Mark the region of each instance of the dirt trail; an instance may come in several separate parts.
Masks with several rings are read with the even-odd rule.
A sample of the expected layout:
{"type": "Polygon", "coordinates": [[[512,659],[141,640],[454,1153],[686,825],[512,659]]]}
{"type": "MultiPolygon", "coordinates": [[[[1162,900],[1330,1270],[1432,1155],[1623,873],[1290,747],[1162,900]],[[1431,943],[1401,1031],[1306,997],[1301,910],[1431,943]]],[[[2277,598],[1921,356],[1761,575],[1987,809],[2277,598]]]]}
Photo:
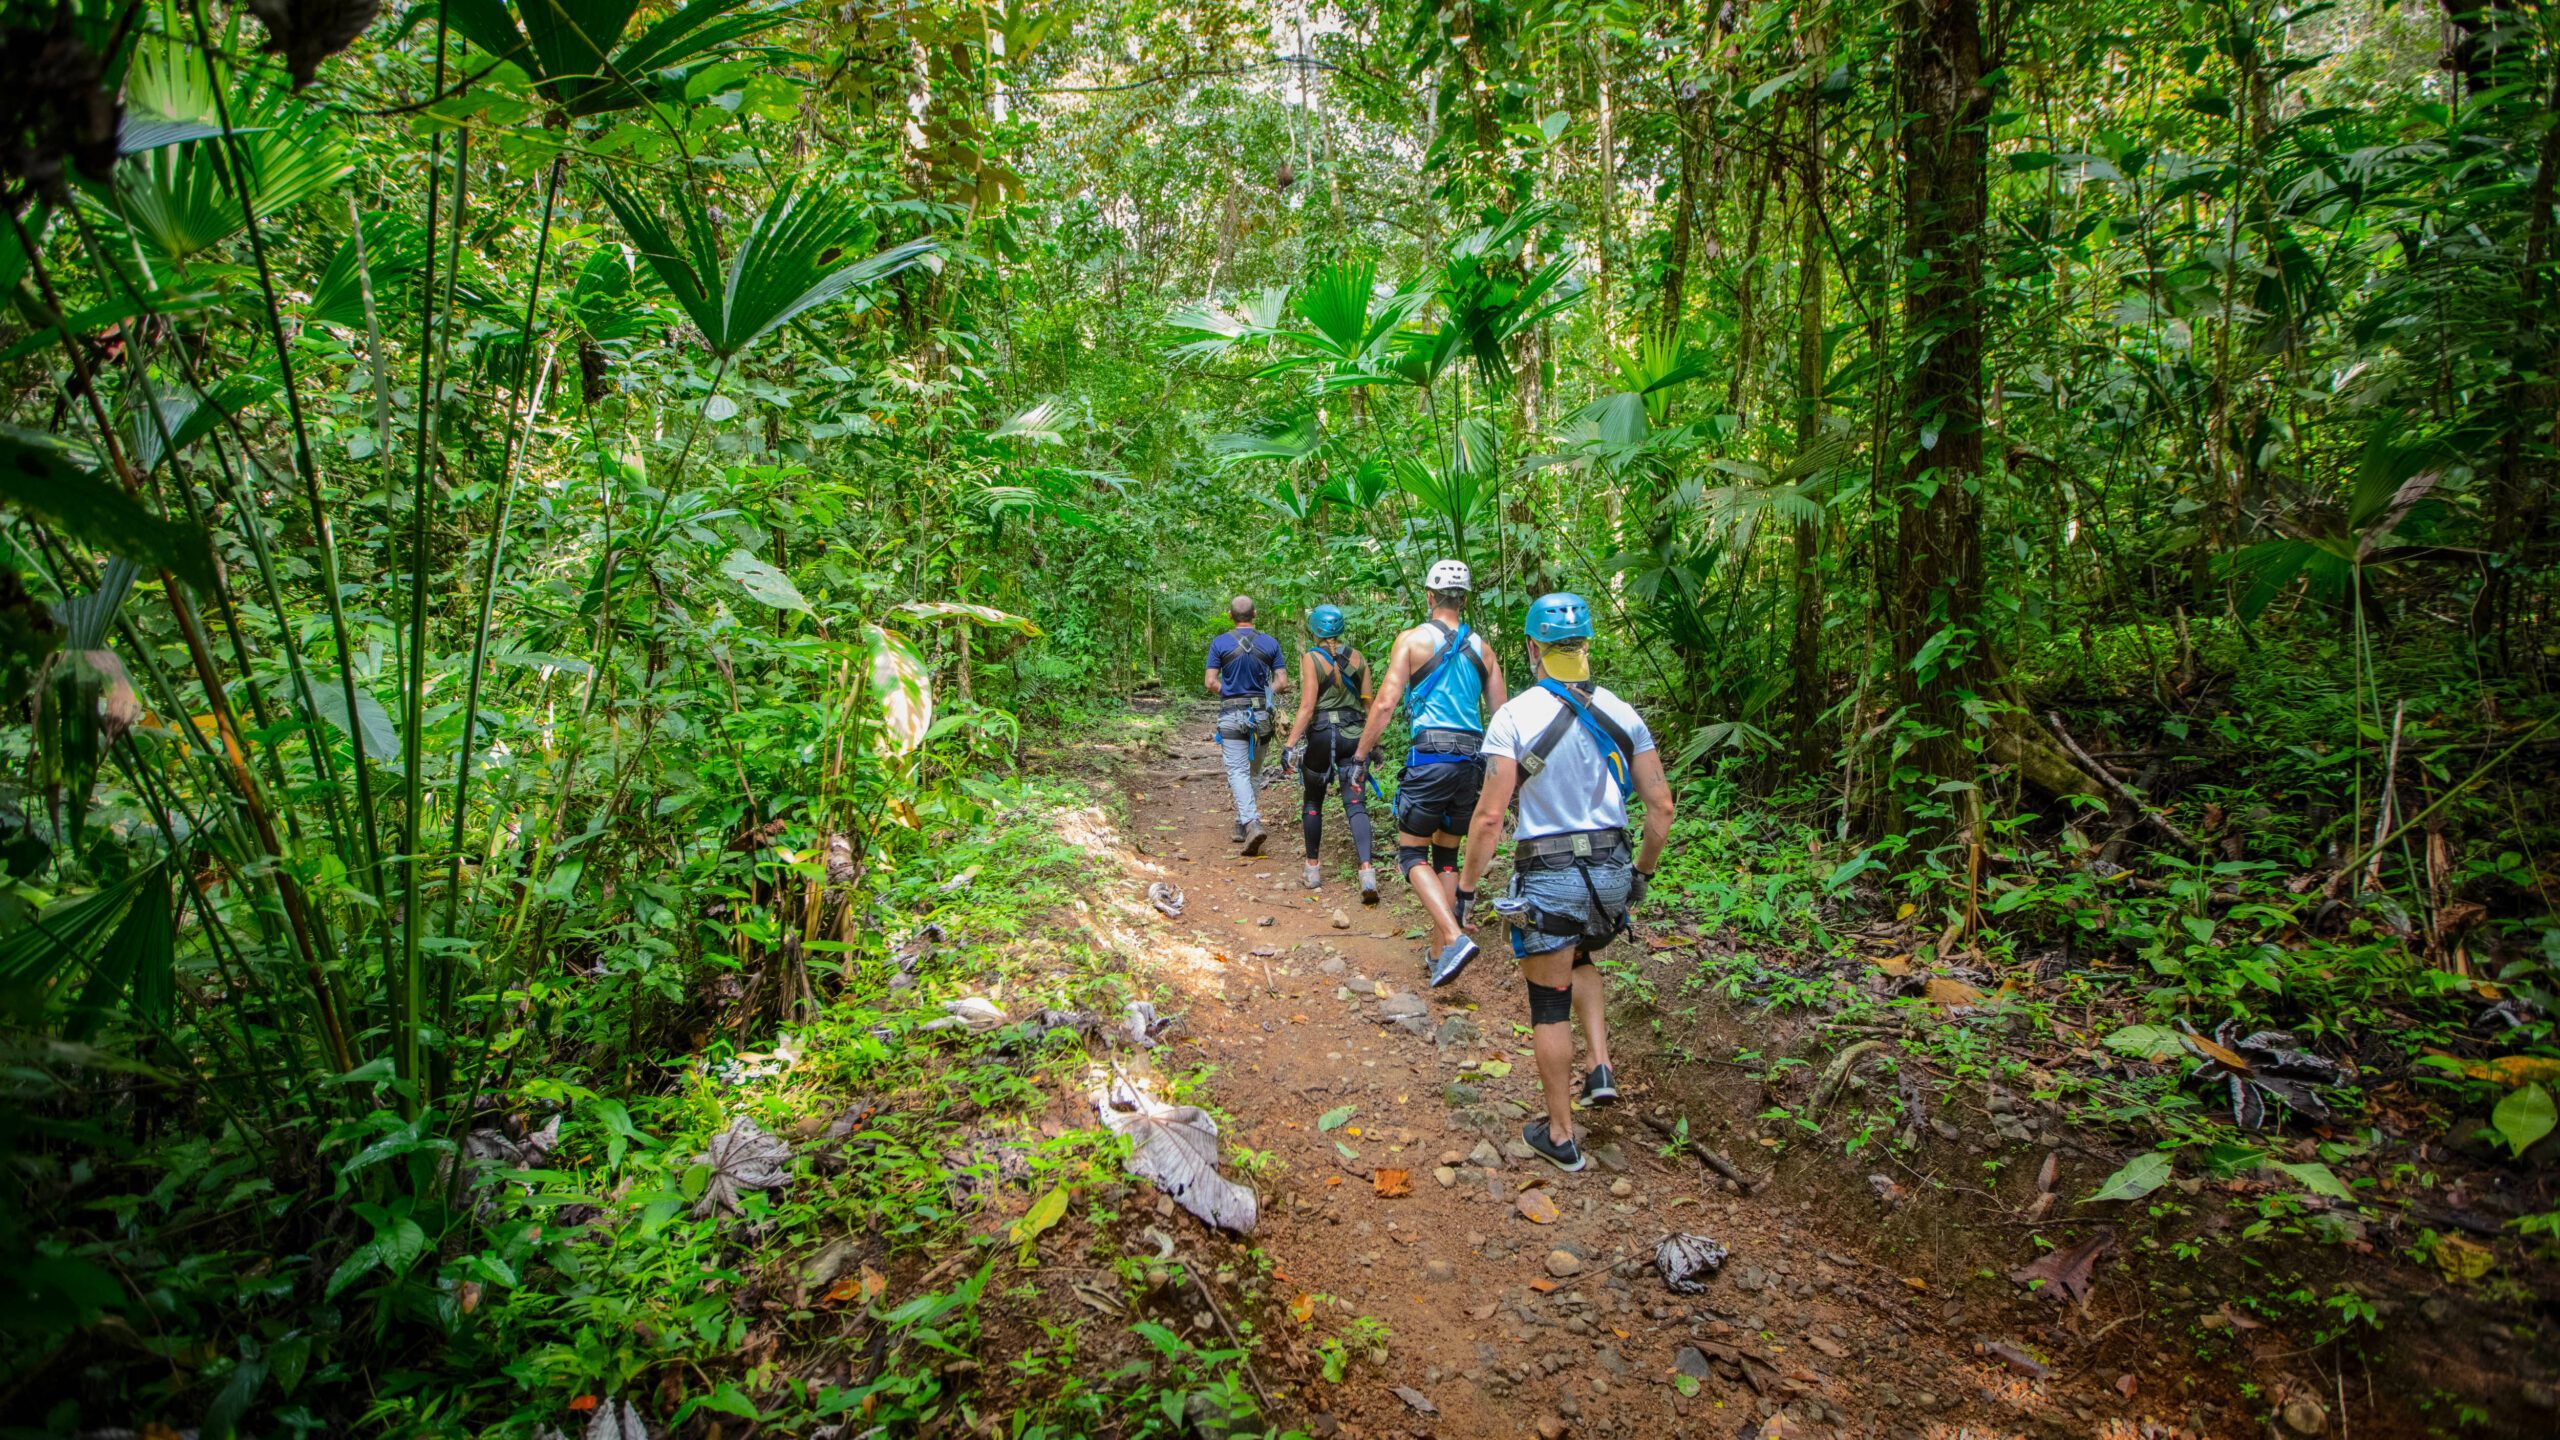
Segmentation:
{"type": "MultiPolygon", "coordinates": [[[[1261,858],[1240,857],[1215,748],[1186,724],[1173,741],[1173,757],[1129,777],[1130,841],[1187,896],[1186,914],[1166,926],[1224,960],[1171,966],[1148,979],[1190,993],[1187,1053],[1218,1068],[1210,1089],[1235,1122],[1229,1140],[1282,1162],[1256,1179],[1265,1218],[1254,1240],[1277,1265],[1264,1367],[1295,1372],[1313,1434],[1474,1436],[2179,1435],[2153,1413],[2196,1421],[2197,1390],[2171,1400],[2147,1374],[2127,1399],[2111,1366],[2030,1379],[2031,1359],[1983,1352],[1963,1310],[1913,1271],[1877,1260],[1874,1231],[1775,1185],[1745,1197],[1686,1157],[1664,1158],[1647,1124],[1653,1028],[1612,1017],[1625,1104],[1586,1116],[1589,1168],[1564,1175],[1518,1146],[1520,1118],[1538,1104],[1520,982],[1495,929],[1479,928],[1488,952],[1459,983],[1436,993],[1423,986],[1421,916],[1400,879],[1388,878],[1381,906],[1361,906],[1339,805],[1328,810],[1323,888],[1302,889],[1295,780],[1263,791],[1272,844],[1261,858]],[[1731,1261],[1702,1297],[1675,1296],[1652,1271],[1654,1244],[1670,1231],[1700,1232],[1731,1248],[1731,1261]],[[1341,1386],[1316,1381],[1315,1345],[1360,1314],[1390,1331],[1383,1368],[1362,1357],[1341,1386]],[[1543,1190],[1558,1218],[1534,1224],[1518,1202],[1524,1188],[1543,1190]],[[1404,1170],[1411,1193],[1388,1196],[1378,1175],[1404,1170]],[[1340,1129],[1320,1132],[1319,1116],[1356,1106],[1340,1129]],[[1311,1322],[1289,1315],[1299,1296],[1314,1297],[1311,1322]]],[[[1690,957],[1658,960],[1666,987],[1690,957]]]]}

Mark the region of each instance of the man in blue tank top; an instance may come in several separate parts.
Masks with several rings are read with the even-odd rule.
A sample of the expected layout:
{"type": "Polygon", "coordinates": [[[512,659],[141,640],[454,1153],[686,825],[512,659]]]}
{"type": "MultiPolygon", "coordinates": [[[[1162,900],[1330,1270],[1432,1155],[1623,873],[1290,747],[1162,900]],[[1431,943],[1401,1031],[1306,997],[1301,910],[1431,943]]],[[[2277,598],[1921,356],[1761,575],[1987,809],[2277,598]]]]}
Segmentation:
{"type": "Polygon", "coordinates": [[[1432,922],[1431,973],[1456,973],[1478,949],[1464,930],[1469,893],[1455,886],[1461,838],[1468,832],[1485,770],[1480,751],[1487,716],[1506,701],[1502,671],[1490,644],[1467,626],[1464,617],[1471,590],[1471,573],[1463,561],[1445,560],[1432,565],[1425,579],[1430,609],[1425,624],[1404,631],[1396,638],[1354,754],[1354,783],[1362,783],[1399,700],[1410,700],[1412,742],[1394,800],[1398,863],[1432,922]]]}
{"type": "Polygon", "coordinates": [[[1259,855],[1268,835],[1259,821],[1257,791],[1259,751],[1275,733],[1272,694],[1287,687],[1280,642],[1254,627],[1255,606],[1250,597],[1239,595],[1230,600],[1231,629],[1215,637],[1208,650],[1203,685],[1220,700],[1216,732],[1237,814],[1235,838],[1246,855],[1259,855]]]}

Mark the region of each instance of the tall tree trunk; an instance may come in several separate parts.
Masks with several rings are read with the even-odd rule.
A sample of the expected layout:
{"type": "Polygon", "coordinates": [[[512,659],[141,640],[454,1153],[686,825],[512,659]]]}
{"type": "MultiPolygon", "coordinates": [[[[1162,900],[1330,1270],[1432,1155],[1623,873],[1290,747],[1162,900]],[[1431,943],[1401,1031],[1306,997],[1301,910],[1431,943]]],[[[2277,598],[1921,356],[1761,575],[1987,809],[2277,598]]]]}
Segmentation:
{"type": "MultiPolygon", "coordinates": [[[[1797,351],[1798,373],[1797,447],[1799,458],[1811,454],[1820,441],[1824,368],[1822,349],[1823,273],[1821,238],[1822,151],[1818,96],[1809,90],[1804,101],[1805,130],[1800,169],[1801,229],[1797,351]]],[[[1804,776],[1820,772],[1825,748],[1819,725],[1826,688],[1822,665],[1822,592],[1818,553],[1824,522],[1820,516],[1799,518],[1793,530],[1794,623],[1790,661],[1796,768],[1804,776]]],[[[1817,472],[1806,472],[1804,484],[1819,478],[1817,472]]]]}
{"type": "Polygon", "coordinates": [[[1704,89],[1680,81],[1674,110],[1679,136],[1678,160],[1679,164],[1678,196],[1663,275],[1657,329],[1664,337],[1678,337],[1685,305],[1685,292],[1693,244],[1700,168],[1704,158],[1704,89]]]}
{"type": "Polygon", "coordinates": [[[1615,244],[1615,146],[1611,51],[1606,30],[1594,34],[1593,59],[1597,97],[1597,198],[1599,214],[1599,248],[1597,282],[1601,313],[1600,320],[1603,345],[1614,350],[1615,336],[1612,282],[1614,273],[1612,252],[1615,244]]]}
{"type": "MultiPolygon", "coordinates": [[[[1887,595],[1896,685],[1910,721],[1933,731],[1910,752],[1924,778],[1970,781],[1975,771],[1961,736],[1965,720],[1954,693],[1979,679],[1981,570],[1978,485],[1982,464],[1983,330],[1981,292],[1989,92],[1984,83],[1983,37],[1977,0],[1904,0],[1898,16],[1897,82],[1902,113],[1906,356],[1903,380],[1903,472],[1895,493],[1896,571],[1887,595]],[[1942,630],[1948,637],[1924,670],[1914,664],[1942,630]]],[[[1970,817],[1969,792],[1957,792],[1962,812],[1970,817]]]]}

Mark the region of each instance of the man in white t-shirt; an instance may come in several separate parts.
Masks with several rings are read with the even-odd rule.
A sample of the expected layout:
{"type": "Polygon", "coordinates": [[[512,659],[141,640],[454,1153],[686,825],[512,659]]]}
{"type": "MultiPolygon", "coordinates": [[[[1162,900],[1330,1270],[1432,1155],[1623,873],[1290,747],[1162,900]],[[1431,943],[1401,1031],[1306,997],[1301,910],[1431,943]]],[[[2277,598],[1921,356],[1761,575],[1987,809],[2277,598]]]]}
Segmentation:
{"type": "Polygon", "coordinates": [[[1538,684],[1500,707],[1481,744],[1487,767],[1458,889],[1471,893],[1501,838],[1504,813],[1517,793],[1519,813],[1511,890],[1493,906],[1509,919],[1511,943],[1528,990],[1534,1052],[1548,1114],[1525,1125],[1522,1138],[1543,1157],[1568,1172],[1584,1166],[1571,1112],[1572,1016],[1579,1009],[1590,1058],[1581,1093],[1594,1106],[1618,1099],[1607,1046],[1604,979],[1591,959],[1624,929],[1658,865],[1673,816],[1673,800],[1653,737],[1641,717],[1617,695],[1591,684],[1588,648],[1592,630],[1588,604],[1579,596],[1557,592],[1531,603],[1526,620],[1530,668],[1538,684]],[[1643,798],[1645,813],[1640,844],[1628,846],[1626,799],[1631,792],[1643,798]]]}

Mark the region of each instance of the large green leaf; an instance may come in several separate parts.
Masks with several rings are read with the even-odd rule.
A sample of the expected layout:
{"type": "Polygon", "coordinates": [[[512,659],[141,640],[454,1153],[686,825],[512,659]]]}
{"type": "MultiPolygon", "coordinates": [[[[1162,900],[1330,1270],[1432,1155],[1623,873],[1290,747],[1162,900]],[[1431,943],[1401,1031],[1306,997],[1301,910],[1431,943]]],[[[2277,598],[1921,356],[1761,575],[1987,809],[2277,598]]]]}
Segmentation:
{"type": "Polygon", "coordinates": [[[202,537],[188,526],[160,518],[123,489],[93,471],[67,447],[51,437],[0,424],[0,498],[40,516],[60,532],[107,553],[124,556],[151,567],[168,570],[202,589],[212,587],[212,563],[202,537]]]}
{"type": "Polygon", "coordinates": [[[2166,1152],[2154,1150],[2139,1154],[2108,1177],[2083,1203],[2137,1200],[2156,1190],[2171,1177],[2173,1166],[2172,1157],[2166,1152]]]}
{"type": "Polygon", "coordinates": [[[631,190],[607,179],[601,186],[605,199],[648,264],[718,357],[731,358],[780,325],[927,258],[933,248],[931,241],[913,241],[855,259],[874,239],[875,229],[856,214],[849,199],[833,192],[786,185],[753,223],[733,257],[723,264],[715,228],[701,202],[683,186],[667,191],[664,199],[676,218],[673,227],[631,190]]]}
{"type": "Polygon", "coordinates": [[[445,0],[445,13],[453,29],[483,51],[516,64],[531,77],[542,94],[573,116],[590,116],[641,104],[646,98],[640,87],[662,71],[680,66],[786,20],[790,7],[750,8],[741,0],[694,0],[626,44],[623,37],[639,7],[636,0],[519,0],[513,16],[504,0],[445,0]]]}

